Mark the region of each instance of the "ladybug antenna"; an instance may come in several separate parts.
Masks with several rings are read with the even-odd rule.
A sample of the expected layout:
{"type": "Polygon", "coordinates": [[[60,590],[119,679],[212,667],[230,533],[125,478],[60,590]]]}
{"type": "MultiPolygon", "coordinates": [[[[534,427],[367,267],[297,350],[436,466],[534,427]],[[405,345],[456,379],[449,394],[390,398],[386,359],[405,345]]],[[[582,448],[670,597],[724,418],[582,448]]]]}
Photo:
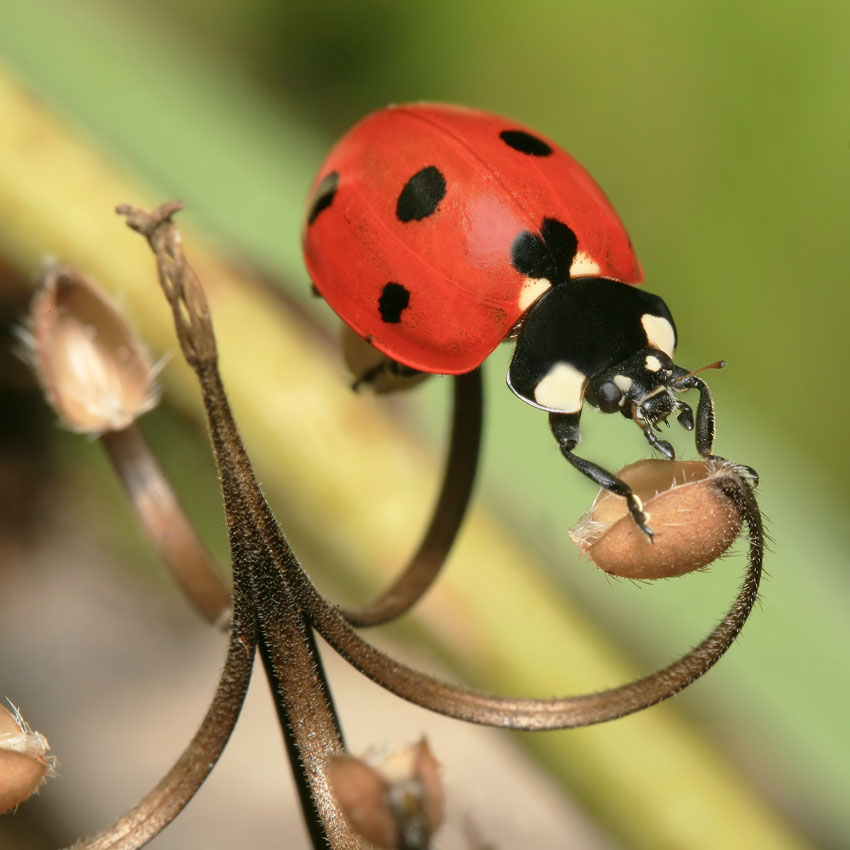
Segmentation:
{"type": "Polygon", "coordinates": [[[694,376],[700,373],[708,370],[724,368],[726,364],[724,360],[719,360],[709,364],[705,365],[695,370],[686,373],[678,377],[677,381],[683,380],[694,376]]]}

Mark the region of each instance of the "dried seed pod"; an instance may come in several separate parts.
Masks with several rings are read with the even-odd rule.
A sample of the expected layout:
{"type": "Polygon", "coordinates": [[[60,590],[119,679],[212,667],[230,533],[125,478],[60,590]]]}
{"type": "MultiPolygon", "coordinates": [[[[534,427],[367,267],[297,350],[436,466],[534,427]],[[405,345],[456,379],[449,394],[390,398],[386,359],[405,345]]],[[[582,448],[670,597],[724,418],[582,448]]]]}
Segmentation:
{"type": "Polygon", "coordinates": [[[18,710],[10,711],[5,706],[0,706],[0,814],[9,811],[38,791],[47,776],[55,774],[56,758],[48,754],[49,746],[46,738],[38,732],[34,732],[23,719],[18,710]]]}
{"type": "Polygon", "coordinates": [[[438,763],[424,739],[412,746],[392,754],[382,764],[375,766],[349,755],[336,756],[330,760],[328,767],[329,782],[342,812],[354,831],[377,847],[393,850],[400,848],[428,848],[431,837],[441,823],[443,815],[443,794],[438,763]]]}
{"type": "Polygon", "coordinates": [[[156,404],[155,370],[145,349],[132,327],[113,302],[92,282],[69,267],[53,266],[46,268],[41,286],[33,300],[27,330],[22,334],[27,350],[27,358],[35,369],[47,398],[65,427],[78,432],[96,434],[124,428],[156,404]]]}
{"type": "Polygon", "coordinates": [[[637,527],[628,512],[625,499],[603,490],[571,534],[573,541],[601,569],[613,575],[637,579],[649,579],[675,577],[703,568],[721,556],[734,542],[741,530],[742,518],[734,501],[723,492],[722,481],[731,477],[740,478],[734,464],[714,461],[674,461],[651,459],[632,463],[617,474],[629,484],[642,502],[654,535],[651,540],[637,527]]]}

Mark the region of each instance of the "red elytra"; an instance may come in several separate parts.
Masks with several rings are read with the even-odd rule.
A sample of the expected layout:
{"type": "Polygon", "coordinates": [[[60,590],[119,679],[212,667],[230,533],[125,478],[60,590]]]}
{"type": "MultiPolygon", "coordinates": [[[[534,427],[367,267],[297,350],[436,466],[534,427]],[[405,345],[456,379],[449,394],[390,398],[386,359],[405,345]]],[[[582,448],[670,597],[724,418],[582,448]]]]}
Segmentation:
{"type": "Polygon", "coordinates": [[[598,185],[568,153],[541,135],[513,121],[485,112],[438,104],[389,106],[368,116],[351,129],[332,150],[313,183],[303,238],[306,267],[317,289],[348,326],[389,357],[418,371],[456,375],[475,369],[497,347],[548,283],[536,284],[512,263],[512,248],[520,233],[540,233],[545,218],[564,223],[577,236],[578,252],[568,273],[573,277],[605,277],[625,283],[640,283],[642,272],[622,222],[598,185]]]}

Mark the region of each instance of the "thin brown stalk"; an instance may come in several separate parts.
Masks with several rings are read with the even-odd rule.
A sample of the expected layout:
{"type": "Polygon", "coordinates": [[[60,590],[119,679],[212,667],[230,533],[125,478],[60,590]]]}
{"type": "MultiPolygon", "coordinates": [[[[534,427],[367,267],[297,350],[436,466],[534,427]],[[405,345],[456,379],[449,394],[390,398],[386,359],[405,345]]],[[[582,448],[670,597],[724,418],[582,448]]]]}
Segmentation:
{"type": "Polygon", "coordinates": [[[407,565],[387,589],[372,601],[358,609],[345,609],[342,614],[354,625],[360,627],[384,624],[409,611],[422,597],[434,582],[443,566],[459,531],[470,500],[480,452],[483,406],[481,372],[477,370],[465,375],[455,376],[454,383],[452,424],[450,443],[441,490],[428,527],[418,548],[407,565]]]}
{"type": "Polygon", "coordinates": [[[187,598],[206,621],[225,629],[228,624],[231,599],[230,593],[212,557],[196,533],[139,427],[135,423],[121,430],[105,432],[99,437],[123,485],[145,533],[187,598]]]}
{"type": "Polygon", "coordinates": [[[354,667],[387,690],[415,704],[441,714],[476,723],[514,729],[547,730],[585,726],[610,720],[641,710],[675,695],[709,670],[729,648],[743,626],[757,598],[763,560],[764,540],[760,513],[750,486],[732,470],[713,481],[734,504],[749,527],[748,567],[742,586],[727,615],[698,646],[662,670],[624,685],[595,693],[551,699],[511,698],[454,686],[398,663],[364,640],[332,605],[319,594],[296,559],[262,495],[237,432],[217,369],[209,368],[201,375],[203,394],[207,401],[211,425],[225,430],[231,466],[251,521],[263,538],[266,548],[318,632],[354,667]]]}
{"type": "Polygon", "coordinates": [[[135,850],[145,845],[172,821],[192,798],[217,762],[237,721],[250,680],[256,643],[256,618],[251,608],[237,597],[234,610],[233,624],[224,667],[215,694],[204,719],[192,740],[175,764],[157,785],[138,803],[107,829],[73,845],[74,850],[135,850]]]}
{"type": "Polygon", "coordinates": [[[312,629],[282,571],[278,569],[266,537],[255,526],[256,498],[263,501],[221,385],[215,364],[198,368],[216,457],[221,474],[227,519],[234,547],[249,546],[241,557],[234,550],[234,583],[248,587],[258,618],[261,654],[272,688],[308,830],[315,848],[332,847],[336,850],[354,850],[363,846],[341,814],[331,791],[327,774],[328,759],[343,752],[342,735],[315,645],[312,629]]]}
{"type": "MultiPolygon", "coordinates": [[[[357,850],[363,846],[342,816],[330,788],[326,772],[328,758],[343,751],[342,736],[318,656],[311,627],[275,559],[278,550],[270,548],[270,540],[255,524],[259,501],[268,511],[237,429],[218,374],[216,346],[205,295],[196,276],[183,255],[180,233],[170,219],[180,206],[168,203],[151,213],[120,206],[118,212],[127,216],[128,224],[145,236],[155,254],[161,286],[171,307],[179,341],[186,360],[199,377],[221,481],[233,560],[234,593],[244,593],[257,617],[261,652],[271,684],[306,822],[315,848],[330,846],[338,850],[357,850]]],[[[285,553],[293,557],[284,540],[285,553]]]]}

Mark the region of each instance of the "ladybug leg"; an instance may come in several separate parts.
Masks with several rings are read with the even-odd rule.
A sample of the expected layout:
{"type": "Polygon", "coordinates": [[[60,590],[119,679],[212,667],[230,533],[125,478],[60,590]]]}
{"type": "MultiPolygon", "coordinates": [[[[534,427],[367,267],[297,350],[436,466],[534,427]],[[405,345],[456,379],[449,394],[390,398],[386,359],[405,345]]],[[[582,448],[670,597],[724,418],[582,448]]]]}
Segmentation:
{"type": "Polygon", "coordinates": [[[752,482],[753,486],[757,487],[760,479],[759,474],[751,467],[743,465],[737,464],[737,470],[744,478],[748,479],[752,482]]]}
{"type": "Polygon", "coordinates": [[[694,416],[692,408],[686,403],[682,401],[677,401],[677,406],[680,411],[677,417],[677,420],[684,429],[688,431],[692,431],[695,425],[694,420],[694,416]]]}
{"type": "Polygon", "coordinates": [[[653,533],[647,524],[647,518],[640,499],[635,495],[629,485],[611,473],[590,461],[576,456],[573,451],[580,441],[579,413],[550,413],[549,420],[551,430],[559,445],[562,454],[573,467],[596,483],[600,487],[625,498],[630,513],[634,521],[649,538],[653,538],[653,533]]]}
{"type": "Polygon", "coordinates": [[[664,455],[669,460],[675,460],[675,451],[670,442],[661,439],[656,435],[655,431],[651,426],[647,426],[644,430],[645,437],[653,449],[664,455]]]}
{"type": "MultiPolygon", "coordinates": [[[[711,457],[715,431],[715,420],[714,405],[708,385],[700,378],[679,367],[674,367],[674,381],[670,387],[678,392],[696,388],[700,394],[696,416],[696,424],[695,443],[698,453],[705,458],[711,457]]],[[[690,421],[694,423],[691,415],[690,421]]]]}
{"type": "MultiPolygon", "coordinates": [[[[713,401],[707,384],[698,377],[679,367],[674,367],[674,375],[676,379],[671,386],[675,391],[684,391],[688,389],[697,389],[700,394],[696,417],[696,430],[695,441],[698,452],[707,460],[713,460],[724,461],[725,459],[712,453],[715,430],[715,418],[713,401]]],[[[690,431],[694,426],[692,413],[689,407],[682,402],[678,402],[682,410],[678,420],[690,431]]],[[[742,475],[752,481],[755,487],[759,484],[759,474],[752,467],[738,465],[739,470],[742,475]]]]}
{"type": "Polygon", "coordinates": [[[352,390],[357,391],[364,385],[368,385],[373,383],[384,373],[386,366],[386,361],[380,361],[380,362],[364,371],[353,380],[350,386],[352,390]]]}
{"type": "Polygon", "coordinates": [[[387,375],[400,378],[412,378],[422,374],[419,370],[413,369],[389,358],[383,358],[380,362],[361,373],[351,384],[351,389],[356,391],[365,385],[370,385],[376,382],[383,376],[387,375]]]}

